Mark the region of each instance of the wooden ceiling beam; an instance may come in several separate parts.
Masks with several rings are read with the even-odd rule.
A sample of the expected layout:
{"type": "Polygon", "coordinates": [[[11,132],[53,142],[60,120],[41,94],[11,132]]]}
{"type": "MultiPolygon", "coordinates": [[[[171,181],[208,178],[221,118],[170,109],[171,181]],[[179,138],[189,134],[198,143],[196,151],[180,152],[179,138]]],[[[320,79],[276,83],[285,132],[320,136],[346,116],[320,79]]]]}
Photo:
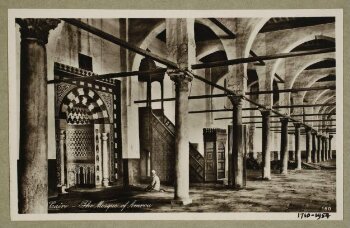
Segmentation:
{"type": "Polygon", "coordinates": [[[276,77],[278,79],[277,83],[285,83],[285,81],[276,73],[275,72],[274,77],[276,77]]]}
{"type": "Polygon", "coordinates": [[[259,91],[247,92],[244,94],[249,95],[256,95],[263,94],[280,93],[287,93],[291,92],[292,93],[306,91],[324,90],[328,89],[333,90],[337,89],[336,88],[336,86],[318,86],[320,87],[316,87],[300,88],[285,89],[277,90],[273,90],[259,91]]]}
{"type": "Polygon", "coordinates": [[[230,39],[235,39],[237,37],[235,33],[229,29],[217,19],[215,18],[208,18],[208,19],[223,31],[228,35],[230,39]]]}

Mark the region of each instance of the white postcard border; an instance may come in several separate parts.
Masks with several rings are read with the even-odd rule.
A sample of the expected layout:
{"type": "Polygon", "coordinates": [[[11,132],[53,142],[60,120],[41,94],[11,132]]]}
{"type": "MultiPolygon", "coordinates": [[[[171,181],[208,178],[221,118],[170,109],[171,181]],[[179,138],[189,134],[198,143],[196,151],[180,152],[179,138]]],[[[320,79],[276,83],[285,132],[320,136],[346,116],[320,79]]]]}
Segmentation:
{"type": "MultiPolygon", "coordinates": [[[[18,95],[16,75],[16,43],[16,39],[15,18],[116,18],[116,14],[120,18],[169,18],[173,17],[192,18],[208,17],[237,18],[244,18],[253,17],[257,18],[276,17],[308,17],[312,16],[325,17],[332,16],[336,17],[335,27],[336,31],[336,57],[337,61],[336,70],[336,130],[337,134],[336,147],[338,150],[343,150],[343,9],[299,9],[287,10],[283,9],[273,10],[127,10],[57,9],[8,9],[8,64],[9,76],[8,80],[9,86],[9,145],[10,167],[10,208],[12,221],[37,221],[60,220],[298,220],[298,213],[294,212],[285,212],[281,213],[269,212],[263,212],[259,213],[253,212],[244,213],[234,212],[200,213],[189,213],[185,212],[173,213],[79,213],[79,219],[76,214],[18,214],[17,163],[17,159],[16,154],[19,149],[18,114],[17,108],[19,104],[16,99],[18,95]]],[[[331,213],[329,220],[343,220],[343,151],[337,154],[336,159],[336,202],[337,212],[331,213]]],[[[315,218],[303,219],[306,220],[315,220],[315,218]]]]}

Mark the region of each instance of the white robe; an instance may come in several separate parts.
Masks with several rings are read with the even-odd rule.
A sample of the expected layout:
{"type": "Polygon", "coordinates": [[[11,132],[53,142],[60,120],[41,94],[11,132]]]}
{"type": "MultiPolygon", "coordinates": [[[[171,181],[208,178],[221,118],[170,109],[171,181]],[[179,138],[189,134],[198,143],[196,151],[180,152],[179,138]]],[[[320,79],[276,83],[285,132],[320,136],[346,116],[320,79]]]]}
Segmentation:
{"type": "Polygon", "coordinates": [[[153,190],[159,191],[160,189],[160,180],[158,176],[156,175],[154,175],[152,181],[151,185],[153,190]]]}

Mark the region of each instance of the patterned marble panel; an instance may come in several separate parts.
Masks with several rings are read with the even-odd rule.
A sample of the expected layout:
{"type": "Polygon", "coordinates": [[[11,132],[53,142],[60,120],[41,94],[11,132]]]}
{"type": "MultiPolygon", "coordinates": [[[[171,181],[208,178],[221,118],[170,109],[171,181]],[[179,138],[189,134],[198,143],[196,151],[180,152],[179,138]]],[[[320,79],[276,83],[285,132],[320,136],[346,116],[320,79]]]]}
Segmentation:
{"type": "Polygon", "coordinates": [[[72,128],[68,127],[67,130],[66,149],[67,147],[67,156],[69,160],[93,160],[94,158],[94,136],[93,127],[90,125],[86,125],[79,128],[76,128],[78,127],[72,128]]]}
{"type": "Polygon", "coordinates": [[[96,91],[100,97],[103,101],[105,105],[107,110],[108,110],[108,112],[110,123],[113,123],[113,94],[100,91],[96,91]]]}
{"type": "Polygon", "coordinates": [[[76,86],[66,83],[60,83],[56,85],[56,107],[55,112],[56,110],[56,115],[58,114],[62,101],[67,94],[76,86]]]}

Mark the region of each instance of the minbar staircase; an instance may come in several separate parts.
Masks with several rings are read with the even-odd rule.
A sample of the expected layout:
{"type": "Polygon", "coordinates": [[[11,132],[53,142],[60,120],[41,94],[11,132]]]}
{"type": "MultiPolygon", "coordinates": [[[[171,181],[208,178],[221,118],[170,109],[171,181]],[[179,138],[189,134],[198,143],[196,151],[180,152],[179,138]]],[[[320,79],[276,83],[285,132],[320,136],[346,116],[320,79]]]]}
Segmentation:
{"type": "MultiPolygon", "coordinates": [[[[204,182],[204,164],[205,166],[204,158],[198,151],[190,142],[189,145],[189,168],[190,182],[204,182]]],[[[175,125],[164,115],[163,110],[159,109],[154,109],[156,110],[152,110],[151,120],[153,128],[156,124],[158,128],[160,126],[162,126],[167,129],[170,134],[171,134],[174,141],[175,141],[175,125]]]]}

